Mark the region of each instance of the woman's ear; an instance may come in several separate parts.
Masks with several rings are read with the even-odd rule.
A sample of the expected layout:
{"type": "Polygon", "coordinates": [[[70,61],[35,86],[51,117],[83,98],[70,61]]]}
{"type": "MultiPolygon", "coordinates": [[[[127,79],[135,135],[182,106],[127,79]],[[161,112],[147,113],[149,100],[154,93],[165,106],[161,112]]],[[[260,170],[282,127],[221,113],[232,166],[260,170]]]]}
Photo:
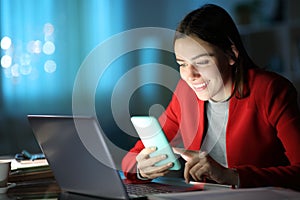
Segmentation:
{"type": "Polygon", "coordinates": [[[231,45],[231,49],[235,57],[236,58],[229,58],[229,65],[234,65],[239,55],[239,51],[237,49],[235,45],[231,45]]]}

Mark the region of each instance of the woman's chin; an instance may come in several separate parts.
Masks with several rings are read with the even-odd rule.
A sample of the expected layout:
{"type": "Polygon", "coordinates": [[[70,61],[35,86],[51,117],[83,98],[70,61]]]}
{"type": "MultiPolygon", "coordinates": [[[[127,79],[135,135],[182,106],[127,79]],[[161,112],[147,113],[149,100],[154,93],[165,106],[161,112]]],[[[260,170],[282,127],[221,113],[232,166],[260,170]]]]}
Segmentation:
{"type": "Polygon", "coordinates": [[[204,101],[208,101],[211,97],[207,95],[201,95],[196,93],[197,96],[199,100],[204,101]]]}

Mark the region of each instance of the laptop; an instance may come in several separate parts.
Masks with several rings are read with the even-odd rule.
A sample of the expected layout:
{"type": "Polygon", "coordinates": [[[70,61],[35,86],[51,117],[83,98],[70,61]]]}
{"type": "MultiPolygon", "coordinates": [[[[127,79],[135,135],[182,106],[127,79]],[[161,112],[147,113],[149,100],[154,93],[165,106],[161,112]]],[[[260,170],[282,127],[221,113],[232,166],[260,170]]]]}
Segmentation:
{"type": "Polygon", "coordinates": [[[163,183],[163,179],[145,184],[128,184],[116,166],[111,153],[108,147],[108,140],[95,117],[87,116],[69,116],[47,115],[27,115],[28,119],[33,131],[34,135],[50,166],[57,182],[61,189],[66,192],[81,194],[103,198],[118,199],[128,199],[143,198],[157,193],[172,192],[198,191],[203,189],[203,185],[199,184],[183,184],[183,181],[178,183],[180,185],[163,183]],[[136,188],[144,188],[145,191],[141,194],[140,193],[132,194],[128,191],[130,187],[134,187],[134,190],[139,190],[136,188]]]}

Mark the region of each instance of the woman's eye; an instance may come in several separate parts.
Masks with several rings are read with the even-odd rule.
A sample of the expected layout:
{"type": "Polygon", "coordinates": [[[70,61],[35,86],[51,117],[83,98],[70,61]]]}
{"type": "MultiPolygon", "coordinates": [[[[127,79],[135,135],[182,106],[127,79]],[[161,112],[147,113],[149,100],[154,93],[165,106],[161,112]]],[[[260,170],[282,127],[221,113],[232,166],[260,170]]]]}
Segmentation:
{"type": "Polygon", "coordinates": [[[185,63],[178,63],[179,67],[186,67],[188,65],[185,63]]]}
{"type": "Polygon", "coordinates": [[[197,66],[201,66],[209,64],[209,60],[200,60],[202,61],[197,61],[196,64],[197,66]]]}

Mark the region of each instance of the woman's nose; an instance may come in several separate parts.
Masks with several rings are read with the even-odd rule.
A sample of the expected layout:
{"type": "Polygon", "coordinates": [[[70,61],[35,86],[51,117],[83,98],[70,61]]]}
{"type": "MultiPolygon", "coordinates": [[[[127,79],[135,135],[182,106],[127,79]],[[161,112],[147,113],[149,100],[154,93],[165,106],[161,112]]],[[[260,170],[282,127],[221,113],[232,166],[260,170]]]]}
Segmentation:
{"type": "Polygon", "coordinates": [[[191,64],[190,63],[187,67],[187,75],[189,76],[187,76],[189,80],[194,80],[195,78],[199,78],[200,76],[200,74],[196,67],[195,67],[191,64]]]}

